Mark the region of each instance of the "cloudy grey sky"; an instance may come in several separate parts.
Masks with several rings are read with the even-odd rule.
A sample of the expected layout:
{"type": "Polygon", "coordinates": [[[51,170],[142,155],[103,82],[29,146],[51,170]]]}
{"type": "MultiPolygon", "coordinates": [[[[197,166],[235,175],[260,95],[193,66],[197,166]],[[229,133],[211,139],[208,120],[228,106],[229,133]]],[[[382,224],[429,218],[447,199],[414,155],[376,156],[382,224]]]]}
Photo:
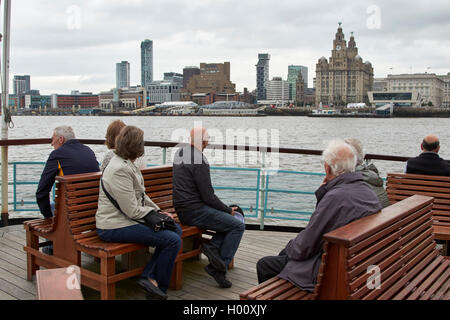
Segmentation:
{"type": "Polygon", "coordinates": [[[10,80],[16,74],[30,74],[32,88],[41,90],[41,94],[68,93],[72,90],[97,92],[115,87],[115,63],[125,60],[130,61],[132,86],[140,83],[140,42],[146,38],[154,41],[154,80],[162,79],[164,72],[182,72],[183,66],[231,61],[231,78],[240,92],[246,86],[250,91],[256,88],[255,66],[258,53],[271,53],[270,77],[279,76],[286,78],[288,65],[306,65],[309,69],[309,84],[311,88],[317,60],[322,56],[330,57],[338,22],[342,22],[346,41],[353,30],[360,55],[373,64],[375,77],[383,77],[390,73],[429,72],[442,74],[450,72],[450,1],[446,0],[341,1],[321,0],[316,1],[284,0],[71,0],[12,0],[10,80]]]}

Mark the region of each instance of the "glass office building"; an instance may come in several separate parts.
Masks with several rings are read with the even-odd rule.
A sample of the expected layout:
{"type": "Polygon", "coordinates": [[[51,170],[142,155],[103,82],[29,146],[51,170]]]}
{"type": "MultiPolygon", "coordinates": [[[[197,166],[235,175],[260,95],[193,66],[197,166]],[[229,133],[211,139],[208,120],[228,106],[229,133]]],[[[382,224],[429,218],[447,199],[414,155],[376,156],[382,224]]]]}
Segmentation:
{"type": "Polygon", "coordinates": [[[308,89],[308,68],[304,66],[298,65],[289,65],[288,68],[288,76],[287,80],[289,84],[289,100],[295,100],[296,98],[296,82],[298,78],[298,74],[301,73],[304,83],[304,87],[308,89]]]}
{"type": "Polygon", "coordinates": [[[143,87],[147,87],[153,80],[153,41],[147,39],[141,42],[141,84],[143,87]]]}

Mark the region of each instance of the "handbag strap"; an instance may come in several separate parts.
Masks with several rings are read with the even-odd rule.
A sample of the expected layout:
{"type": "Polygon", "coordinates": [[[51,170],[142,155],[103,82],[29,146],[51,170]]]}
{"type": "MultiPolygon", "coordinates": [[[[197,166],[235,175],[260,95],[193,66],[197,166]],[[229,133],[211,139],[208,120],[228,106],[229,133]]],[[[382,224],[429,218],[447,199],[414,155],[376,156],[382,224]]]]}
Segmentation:
{"type": "Polygon", "coordinates": [[[104,186],[102,178],[99,180],[101,181],[101,185],[102,189],[107,197],[111,202],[119,211],[120,212],[126,217],[141,224],[145,224],[144,225],[146,224],[141,221],[136,219],[132,219],[125,214],[121,209],[119,205],[115,199],[111,196],[104,186]]]}
{"type": "Polygon", "coordinates": [[[101,186],[103,191],[107,197],[116,208],[117,209],[123,214],[129,218],[121,209],[119,205],[115,199],[111,196],[104,186],[103,181],[104,180],[100,179],[101,183],[101,186]]]}

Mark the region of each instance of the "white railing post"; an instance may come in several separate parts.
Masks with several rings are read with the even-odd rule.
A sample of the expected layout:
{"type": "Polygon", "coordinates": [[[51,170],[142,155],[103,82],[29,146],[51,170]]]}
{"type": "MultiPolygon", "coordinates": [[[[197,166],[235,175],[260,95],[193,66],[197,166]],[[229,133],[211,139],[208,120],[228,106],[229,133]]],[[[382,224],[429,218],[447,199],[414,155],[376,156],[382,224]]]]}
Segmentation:
{"type": "Polygon", "coordinates": [[[261,171],[260,180],[261,178],[260,185],[260,203],[259,207],[260,221],[260,230],[264,230],[264,219],[265,205],[266,179],[265,158],[265,156],[266,152],[262,151],[261,152],[262,160],[261,167],[261,171]]]}
{"type": "MultiPolygon", "coordinates": [[[[8,139],[9,111],[9,96],[8,92],[9,80],[9,58],[10,32],[10,21],[11,11],[10,0],[5,0],[4,3],[3,40],[2,61],[2,92],[1,127],[1,139],[8,139]]],[[[4,145],[1,149],[2,183],[2,188],[1,195],[2,203],[1,214],[3,226],[8,225],[8,147],[4,145]]]]}

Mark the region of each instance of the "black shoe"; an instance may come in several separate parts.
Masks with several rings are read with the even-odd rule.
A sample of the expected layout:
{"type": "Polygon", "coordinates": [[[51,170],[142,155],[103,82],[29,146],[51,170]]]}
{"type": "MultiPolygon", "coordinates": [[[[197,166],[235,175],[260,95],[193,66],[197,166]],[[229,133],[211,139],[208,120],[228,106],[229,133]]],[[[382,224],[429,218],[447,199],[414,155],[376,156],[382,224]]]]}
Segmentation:
{"type": "Polygon", "coordinates": [[[137,280],[137,284],[141,286],[146,292],[146,298],[149,300],[167,300],[167,296],[168,295],[163,292],[150,281],[147,279],[142,277],[137,280]]]}
{"type": "Polygon", "coordinates": [[[48,255],[53,256],[53,244],[51,244],[42,248],[42,252],[48,255]]]}
{"type": "Polygon", "coordinates": [[[208,274],[214,278],[214,279],[218,284],[221,288],[229,288],[233,285],[232,284],[227,278],[226,280],[226,273],[215,269],[211,264],[208,264],[204,269],[208,274]]]}
{"type": "Polygon", "coordinates": [[[206,255],[208,259],[210,264],[216,269],[219,271],[226,272],[226,266],[220,256],[219,250],[211,245],[207,244],[202,244],[201,249],[202,252],[206,255]]]}

